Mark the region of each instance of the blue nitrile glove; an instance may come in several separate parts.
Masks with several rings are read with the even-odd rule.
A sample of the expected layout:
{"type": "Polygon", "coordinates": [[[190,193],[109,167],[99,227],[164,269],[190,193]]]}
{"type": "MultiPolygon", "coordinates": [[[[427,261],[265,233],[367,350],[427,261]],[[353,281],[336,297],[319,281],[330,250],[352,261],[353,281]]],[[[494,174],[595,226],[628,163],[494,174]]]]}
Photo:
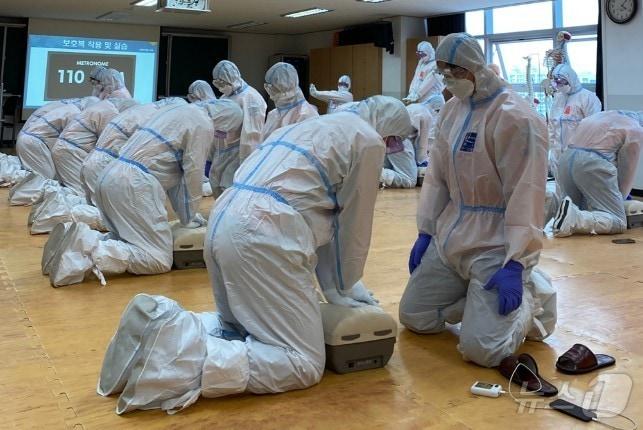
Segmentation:
{"type": "Polygon", "coordinates": [[[205,166],[204,175],[209,178],[211,167],[212,165],[212,161],[208,160],[207,159],[205,166]]]}
{"type": "Polygon", "coordinates": [[[432,238],[429,234],[423,233],[419,233],[418,237],[411,251],[409,259],[409,271],[412,275],[413,272],[421,262],[422,258],[429,246],[432,238]]]}
{"type": "Polygon", "coordinates": [[[633,200],[632,196],[630,195],[632,194],[628,194],[628,195],[625,200],[628,201],[633,200]]]}
{"type": "Polygon", "coordinates": [[[498,291],[498,297],[499,307],[498,312],[502,315],[507,315],[515,310],[521,305],[523,292],[522,273],[524,269],[522,265],[514,260],[510,260],[505,266],[497,271],[491,279],[484,287],[485,291],[496,287],[498,291]]]}

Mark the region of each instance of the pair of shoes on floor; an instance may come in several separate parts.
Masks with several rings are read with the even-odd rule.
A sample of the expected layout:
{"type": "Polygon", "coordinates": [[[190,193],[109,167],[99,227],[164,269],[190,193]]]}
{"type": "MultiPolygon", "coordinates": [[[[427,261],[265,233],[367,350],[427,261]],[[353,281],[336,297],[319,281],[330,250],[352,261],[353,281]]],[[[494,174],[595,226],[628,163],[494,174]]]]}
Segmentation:
{"type": "MultiPolygon", "coordinates": [[[[535,360],[531,355],[525,353],[517,356],[511,355],[503,359],[498,368],[501,374],[512,382],[520,386],[525,388],[526,391],[546,397],[554,396],[558,394],[558,389],[552,384],[545,380],[540,376],[537,364],[535,360]]],[[[559,371],[566,374],[572,374],[576,375],[588,373],[603,368],[614,365],[616,360],[609,355],[601,354],[594,354],[587,346],[580,344],[576,344],[557,359],[556,367],[559,371]]]]}

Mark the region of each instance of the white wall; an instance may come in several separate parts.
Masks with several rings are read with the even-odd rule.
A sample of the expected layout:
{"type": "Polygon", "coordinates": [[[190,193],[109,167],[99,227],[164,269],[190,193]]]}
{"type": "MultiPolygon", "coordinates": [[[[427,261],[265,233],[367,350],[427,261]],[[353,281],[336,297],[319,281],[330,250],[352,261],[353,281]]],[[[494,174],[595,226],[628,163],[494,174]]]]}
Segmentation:
{"type": "MultiPolygon", "coordinates": [[[[605,109],[618,109],[643,110],[643,11],[639,10],[637,16],[629,23],[622,25],[614,24],[608,17],[603,9],[602,13],[603,31],[603,62],[605,101],[605,109]]],[[[634,187],[643,191],[643,155],[642,153],[634,187]]]]}

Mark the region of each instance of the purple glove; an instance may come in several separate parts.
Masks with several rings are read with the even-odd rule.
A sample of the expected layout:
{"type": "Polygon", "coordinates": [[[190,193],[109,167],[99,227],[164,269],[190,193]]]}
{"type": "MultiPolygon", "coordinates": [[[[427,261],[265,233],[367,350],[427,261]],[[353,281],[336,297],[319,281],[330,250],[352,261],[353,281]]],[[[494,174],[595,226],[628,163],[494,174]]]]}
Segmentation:
{"type": "Polygon", "coordinates": [[[524,269],[522,265],[516,261],[510,260],[505,266],[497,271],[491,279],[484,287],[485,290],[489,290],[495,287],[498,291],[498,297],[499,305],[498,312],[502,315],[507,315],[515,310],[521,305],[523,292],[522,277],[522,273],[524,269]]]}
{"type": "Polygon", "coordinates": [[[212,164],[212,161],[208,160],[206,160],[205,168],[204,173],[205,176],[209,178],[211,168],[212,164]]]}
{"type": "Polygon", "coordinates": [[[428,248],[431,242],[432,237],[428,234],[424,233],[420,233],[411,251],[409,259],[409,271],[412,275],[413,272],[419,265],[423,256],[428,248]]]}

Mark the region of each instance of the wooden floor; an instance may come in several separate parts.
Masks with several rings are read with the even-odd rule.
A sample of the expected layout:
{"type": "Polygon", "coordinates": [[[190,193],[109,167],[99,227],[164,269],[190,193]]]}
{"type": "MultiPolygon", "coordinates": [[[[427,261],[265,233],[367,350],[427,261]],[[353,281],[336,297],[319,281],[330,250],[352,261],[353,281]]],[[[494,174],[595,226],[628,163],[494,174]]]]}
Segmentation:
{"type": "MultiPolygon", "coordinates": [[[[496,370],[479,368],[462,360],[456,350],[456,330],[435,336],[418,336],[401,329],[394,354],[387,368],[340,376],[327,371],[320,385],[307,390],[266,396],[245,395],[224,399],[202,399],[184,412],[171,416],[159,411],[134,412],[121,418],[114,413],[116,398],[101,398],[95,390],[103,355],[125,305],[136,292],[167,295],[193,311],[213,310],[213,299],[205,270],[181,271],[159,276],[137,277],[126,275],[109,279],[105,288],[93,279],[79,285],[54,289],[40,272],[40,257],[47,236],[29,236],[26,226],[28,208],[8,207],[6,190],[0,190],[0,428],[77,429],[263,429],[318,428],[341,429],[363,428],[426,429],[522,429],[605,428],[595,424],[584,424],[553,411],[523,409],[506,396],[498,399],[476,398],[468,392],[475,379],[508,385],[496,370]]],[[[577,403],[600,400],[600,407],[625,408],[625,413],[643,423],[643,333],[640,327],[643,313],[643,228],[620,235],[638,240],[634,245],[617,245],[610,242],[615,237],[581,237],[547,240],[540,264],[552,277],[559,292],[559,323],[557,332],[544,343],[526,343],[520,351],[532,353],[540,364],[541,373],[577,403]],[[597,374],[571,378],[555,372],[555,358],[578,341],[597,351],[615,356],[618,364],[597,378],[597,374]]],[[[366,284],[375,291],[385,309],[397,318],[398,302],[407,281],[407,256],[416,235],[415,214],[417,191],[384,190],[379,195],[371,250],[365,276],[366,284]]]]}

